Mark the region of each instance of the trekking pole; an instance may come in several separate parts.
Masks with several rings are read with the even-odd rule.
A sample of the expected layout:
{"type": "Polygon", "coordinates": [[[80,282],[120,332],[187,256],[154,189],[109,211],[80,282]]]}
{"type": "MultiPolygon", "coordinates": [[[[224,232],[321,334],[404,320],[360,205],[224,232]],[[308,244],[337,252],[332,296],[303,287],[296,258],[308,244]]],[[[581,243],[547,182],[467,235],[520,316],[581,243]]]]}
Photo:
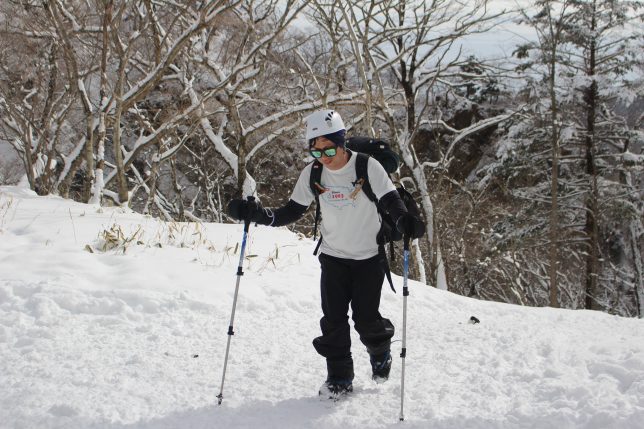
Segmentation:
{"type": "Polygon", "coordinates": [[[407,313],[407,296],[409,295],[408,286],[409,256],[409,244],[410,238],[404,235],[403,269],[403,322],[402,345],[402,350],[400,356],[402,358],[401,373],[401,404],[399,421],[404,421],[404,393],[405,371],[406,345],[406,335],[407,313]]]}
{"type": "MultiPolygon", "coordinates": [[[[239,262],[237,272],[237,277],[229,326],[228,329],[228,337],[225,356],[220,391],[219,395],[217,396],[218,400],[218,405],[221,405],[223,398],[223,391],[226,372],[229,354],[231,339],[234,334],[233,327],[236,306],[241,276],[243,276],[243,263],[245,252],[247,239],[250,223],[250,219],[244,219],[244,225],[243,238],[242,242],[239,262]]],[[[249,196],[247,201],[253,202],[255,197],[249,196]]]]}

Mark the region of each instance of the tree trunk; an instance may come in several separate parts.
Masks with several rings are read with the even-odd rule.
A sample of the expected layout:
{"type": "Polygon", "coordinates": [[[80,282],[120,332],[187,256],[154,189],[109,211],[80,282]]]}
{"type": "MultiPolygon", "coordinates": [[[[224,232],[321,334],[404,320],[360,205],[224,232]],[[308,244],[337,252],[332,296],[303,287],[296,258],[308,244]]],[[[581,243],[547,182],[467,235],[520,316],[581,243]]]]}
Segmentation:
{"type": "Polygon", "coordinates": [[[34,171],[34,163],[32,149],[31,126],[27,125],[27,138],[24,144],[24,156],[23,161],[25,165],[25,169],[30,187],[31,190],[36,191],[36,183],[34,171]]]}
{"type": "Polygon", "coordinates": [[[644,269],[642,259],[642,253],[640,250],[640,246],[638,238],[642,232],[641,224],[638,225],[635,221],[632,221],[630,227],[630,238],[635,269],[635,297],[637,308],[637,314],[638,318],[644,318],[644,269]]]}
{"type": "Polygon", "coordinates": [[[363,56],[360,51],[360,44],[354,30],[356,23],[353,8],[351,10],[352,19],[349,18],[344,6],[340,2],[340,8],[347,26],[354,55],[358,68],[360,77],[365,93],[365,117],[367,132],[370,137],[374,137],[375,133],[373,127],[372,109],[371,76],[369,70],[369,63],[368,51],[369,47],[368,42],[368,28],[369,16],[367,13],[367,24],[365,25],[364,36],[362,40],[363,50],[363,56]]]}
{"type": "Polygon", "coordinates": [[[156,156],[153,156],[152,161],[149,180],[149,190],[148,197],[145,204],[143,211],[144,214],[150,214],[150,207],[152,207],[154,203],[156,194],[158,177],[159,176],[160,162],[162,150],[162,141],[160,140],[157,144],[157,152],[156,156]]]}
{"type": "Polygon", "coordinates": [[[553,48],[550,66],[550,80],[551,126],[552,131],[551,140],[552,157],[551,190],[550,227],[550,262],[549,273],[550,289],[549,293],[550,307],[559,308],[558,297],[557,273],[558,255],[558,243],[559,231],[558,224],[559,220],[558,207],[558,176],[559,154],[559,135],[558,112],[556,92],[555,83],[556,85],[556,48],[553,48]]]}
{"type": "Polygon", "coordinates": [[[126,70],[128,63],[128,55],[120,49],[118,53],[121,57],[119,67],[119,73],[114,94],[116,105],[113,121],[113,147],[115,160],[117,171],[116,175],[117,179],[118,195],[120,205],[126,205],[129,199],[127,181],[125,171],[121,141],[121,119],[124,108],[123,94],[124,84],[126,77],[126,70]]]}
{"type": "Polygon", "coordinates": [[[121,142],[121,124],[122,108],[123,104],[119,94],[117,101],[117,105],[116,112],[114,116],[113,137],[113,145],[115,160],[117,171],[117,180],[119,204],[122,205],[126,205],[128,201],[128,190],[125,172],[121,142]]]}
{"type": "Polygon", "coordinates": [[[57,124],[57,130],[54,136],[51,136],[52,126],[52,105],[55,95],[58,73],[58,69],[56,59],[56,46],[53,44],[50,51],[49,60],[49,76],[47,94],[42,116],[39,123],[41,135],[42,148],[41,153],[46,153],[46,163],[40,181],[43,193],[48,194],[53,190],[53,174],[56,144],[59,136],[60,128],[60,124],[57,124]]]}
{"type": "MultiPolygon", "coordinates": [[[[586,162],[585,171],[589,181],[590,189],[585,203],[586,217],[584,231],[587,241],[587,250],[585,284],[585,308],[597,310],[601,308],[597,300],[599,268],[599,237],[597,221],[598,209],[598,200],[597,169],[595,157],[595,135],[596,113],[598,93],[598,86],[595,78],[596,58],[596,42],[593,38],[590,43],[588,74],[591,80],[591,85],[584,91],[587,115],[585,145],[586,155],[586,162]]],[[[590,29],[593,33],[596,28],[596,20],[594,10],[590,29]]]]}
{"type": "Polygon", "coordinates": [[[104,153],[107,122],[105,107],[107,100],[107,58],[109,50],[109,26],[112,19],[113,0],[109,0],[105,5],[102,27],[102,40],[101,59],[100,99],[97,111],[99,115],[99,130],[97,156],[96,170],[94,172],[93,155],[93,132],[92,132],[90,144],[91,148],[86,151],[87,167],[91,175],[89,182],[91,189],[90,202],[96,204],[100,204],[104,185],[104,153]]]}
{"type": "Polygon", "coordinates": [[[87,176],[84,184],[83,193],[83,201],[88,202],[91,200],[92,192],[96,181],[94,160],[94,141],[93,120],[92,116],[87,116],[86,137],[86,143],[84,149],[84,158],[86,166],[86,172],[87,176]]]}
{"type": "Polygon", "coordinates": [[[183,203],[182,194],[182,188],[179,182],[176,165],[176,161],[174,157],[170,160],[171,172],[172,177],[174,190],[177,196],[177,201],[175,205],[178,216],[177,220],[181,222],[185,221],[185,208],[183,203]]]}
{"type": "Polygon", "coordinates": [[[232,133],[237,146],[237,193],[236,197],[243,198],[253,194],[253,191],[246,189],[245,183],[247,178],[246,163],[246,158],[248,151],[246,144],[246,137],[243,132],[243,127],[238,108],[236,104],[236,95],[233,93],[228,94],[229,106],[229,110],[231,118],[229,122],[232,128],[232,133]]]}
{"type": "Polygon", "coordinates": [[[244,185],[246,178],[246,154],[245,145],[240,135],[238,142],[238,167],[237,188],[238,192],[237,196],[242,198],[246,198],[245,192],[244,185]]]}
{"type": "MultiPolygon", "coordinates": [[[[407,132],[411,135],[414,131],[416,127],[416,121],[415,96],[414,91],[410,82],[402,82],[402,86],[404,91],[406,103],[407,125],[407,132]]],[[[411,145],[411,139],[410,142],[411,145]]]]}

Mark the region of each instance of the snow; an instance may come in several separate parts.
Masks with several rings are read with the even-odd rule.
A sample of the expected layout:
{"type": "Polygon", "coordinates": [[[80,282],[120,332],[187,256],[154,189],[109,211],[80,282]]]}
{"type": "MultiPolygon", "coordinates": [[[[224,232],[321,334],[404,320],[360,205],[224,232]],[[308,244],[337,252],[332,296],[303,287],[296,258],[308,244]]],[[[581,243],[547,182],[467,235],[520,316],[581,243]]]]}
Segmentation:
{"type": "MultiPolygon", "coordinates": [[[[398,422],[400,403],[400,341],[393,343],[394,365],[391,379],[381,386],[371,382],[368,357],[354,332],[353,338],[356,369],[355,394],[335,404],[317,400],[317,389],[325,377],[325,364],[310,345],[319,330],[318,264],[311,252],[315,244],[284,229],[252,226],[240,289],[222,406],[217,404],[243,225],[167,223],[123,209],[85,205],[54,197],[41,197],[17,187],[0,187],[0,428],[391,428],[396,427],[419,428],[641,428],[644,414],[644,321],[594,312],[522,307],[469,299],[409,281],[405,393],[405,423],[398,422]],[[109,236],[115,240],[112,250],[101,250],[109,236]],[[472,314],[482,323],[467,323],[472,314]]],[[[402,328],[402,296],[383,288],[382,313],[402,328]]],[[[394,275],[399,291],[403,279],[394,275]]]]}
{"type": "Polygon", "coordinates": [[[623,153],[622,154],[622,158],[624,162],[628,165],[634,166],[637,165],[644,165],[644,155],[640,154],[635,154],[631,152],[627,151],[623,153]]]}

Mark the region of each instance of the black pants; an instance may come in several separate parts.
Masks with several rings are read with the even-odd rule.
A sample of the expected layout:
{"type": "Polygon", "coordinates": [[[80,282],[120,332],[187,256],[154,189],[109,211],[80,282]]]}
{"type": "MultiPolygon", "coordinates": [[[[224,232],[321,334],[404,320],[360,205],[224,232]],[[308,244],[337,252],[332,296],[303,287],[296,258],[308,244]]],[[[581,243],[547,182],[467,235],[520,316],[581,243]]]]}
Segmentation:
{"type": "Polygon", "coordinates": [[[355,328],[371,356],[380,356],[389,351],[394,328],[391,322],[381,316],[379,309],[382,286],[385,274],[380,256],[362,260],[343,259],[321,254],[319,258],[321,265],[321,298],[323,317],[320,321],[322,336],[315,338],[313,344],[317,352],[326,358],[329,378],[352,380],[354,375],[351,351],[350,327],[348,321],[348,312],[350,304],[355,328]]]}

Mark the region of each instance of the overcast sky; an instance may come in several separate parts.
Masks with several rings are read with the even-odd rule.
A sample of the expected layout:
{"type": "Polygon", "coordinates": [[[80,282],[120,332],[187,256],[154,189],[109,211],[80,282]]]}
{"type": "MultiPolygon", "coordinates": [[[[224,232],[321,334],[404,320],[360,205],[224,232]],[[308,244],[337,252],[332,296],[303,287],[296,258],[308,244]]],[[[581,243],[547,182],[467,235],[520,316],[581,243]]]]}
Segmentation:
{"type": "MultiPolygon", "coordinates": [[[[463,38],[460,44],[455,44],[452,48],[455,55],[461,46],[465,55],[474,55],[481,59],[484,58],[496,58],[509,56],[517,45],[534,38],[534,31],[527,26],[515,24],[517,13],[510,13],[521,7],[530,7],[531,2],[524,0],[490,0],[488,6],[489,16],[504,11],[509,12],[498,20],[501,22],[492,30],[488,32],[474,35],[463,38]]],[[[296,21],[296,26],[313,30],[311,23],[307,19],[303,13],[296,21]]],[[[470,4],[466,0],[464,4],[470,4]]]]}

